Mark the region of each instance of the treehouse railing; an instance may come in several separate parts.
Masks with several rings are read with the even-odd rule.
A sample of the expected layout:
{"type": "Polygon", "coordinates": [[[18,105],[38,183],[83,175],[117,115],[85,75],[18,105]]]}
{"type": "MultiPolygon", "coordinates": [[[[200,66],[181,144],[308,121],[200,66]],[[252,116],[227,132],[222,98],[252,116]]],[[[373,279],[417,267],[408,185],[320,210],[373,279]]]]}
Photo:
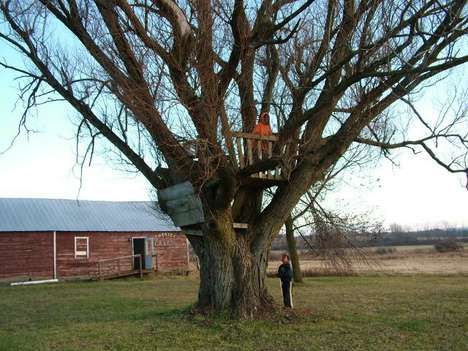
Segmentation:
{"type": "MultiPolygon", "coordinates": [[[[266,160],[275,157],[283,159],[288,149],[287,145],[280,148],[279,155],[275,153],[279,151],[275,146],[279,139],[278,136],[273,135],[269,136],[261,136],[257,134],[240,132],[232,132],[233,143],[235,146],[237,159],[239,168],[242,169],[252,165],[262,160],[266,160]]],[[[252,174],[251,177],[275,180],[286,180],[287,178],[283,168],[278,165],[273,169],[268,170],[252,174]]]]}
{"type": "MultiPolygon", "coordinates": [[[[296,162],[299,148],[298,143],[290,141],[278,146],[279,138],[277,135],[263,136],[253,133],[237,132],[230,132],[228,149],[233,161],[237,166],[241,170],[254,165],[259,162],[265,160],[275,160],[276,162],[271,164],[271,168],[264,171],[255,172],[249,176],[252,178],[263,179],[274,181],[283,181],[288,179],[291,171],[294,167],[296,162]]],[[[189,140],[182,144],[187,152],[197,161],[206,157],[204,154],[208,148],[200,139],[195,140],[189,140]]]]}

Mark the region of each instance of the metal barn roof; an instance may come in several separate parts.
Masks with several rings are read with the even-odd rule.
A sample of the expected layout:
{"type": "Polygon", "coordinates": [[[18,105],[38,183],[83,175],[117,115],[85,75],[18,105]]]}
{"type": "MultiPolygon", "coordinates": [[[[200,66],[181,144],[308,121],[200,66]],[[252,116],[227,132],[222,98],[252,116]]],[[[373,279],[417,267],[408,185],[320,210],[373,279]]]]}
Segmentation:
{"type": "Polygon", "coordinates": [[[180,231],[167,215],[163,214],[155,202],[123,202],[51,199],[15,198],[0,198],[0,232],[50,231],[97,231],[111,232],[167,231],[180,231]]]}

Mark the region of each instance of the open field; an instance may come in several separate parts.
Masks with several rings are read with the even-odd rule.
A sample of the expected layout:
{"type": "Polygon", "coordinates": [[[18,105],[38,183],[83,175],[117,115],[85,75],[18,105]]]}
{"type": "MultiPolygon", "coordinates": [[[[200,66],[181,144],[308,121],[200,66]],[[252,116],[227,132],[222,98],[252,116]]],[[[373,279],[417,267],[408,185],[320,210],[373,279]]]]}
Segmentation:
{"type": "MultiPolygon", "coordinates": [[[[154,278],[141,281],[136,279],[100,282],[63,283],[51,285],[14,287],[0,286],[0,350],[219,350],[465,350],[468,343],[468,276],[414,276],[366,277],[335,277],[307,278],[305,285],[295,289],[295,300],[297,315],[291,318],[282,312],[270,320],[237,322],[224,318],[207,318],[189,315],[188,311],[196,296],[198,281],[194,278],[154,278]]],[[[279,297],[278,280],[268,279],[268,285],[278,302],[279,297]]]]}
{"type": "MultiPolygon", "coordinates": [[[[468,246],[461,252],[455,252],[439,253],[434,250],[432,245],[421,245],[419,246],[394,246],[395,252],[384,254],[376,254],[376,248],[367,248],[363,250],[367,252],[368,262],[353,262],[352,267],[353,272],[360,274],[386,274],[397,275],[401,274],[405,275],[410,274],[436,274],[440,275],[463,274],[468,274],[468,246]]],[[[330,270],[325,261],[311,257],[308,253],[301,255],[301,267],[306,271],[319,273],[330,270]]],[[[273,254],[276,259],[270,259],[269,268],[269,272],[275,272],[279,263],[280,251],[273,254]]]]}

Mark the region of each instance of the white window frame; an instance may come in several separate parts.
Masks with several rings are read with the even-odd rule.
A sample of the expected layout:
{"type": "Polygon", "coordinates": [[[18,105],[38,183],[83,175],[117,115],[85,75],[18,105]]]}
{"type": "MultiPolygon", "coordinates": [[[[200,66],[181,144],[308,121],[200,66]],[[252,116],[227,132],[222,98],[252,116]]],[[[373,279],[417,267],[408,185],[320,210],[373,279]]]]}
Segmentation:
{"type": "Polygon", "coordinates": [[[88,259],[89,257],[89,237],[75,236],[74,243],[74,247],[75,259],[88,259]],[[84,254],[85,251],[77,251],[77,241],[80,240],[86,240],[86,257],[84,254]]]}

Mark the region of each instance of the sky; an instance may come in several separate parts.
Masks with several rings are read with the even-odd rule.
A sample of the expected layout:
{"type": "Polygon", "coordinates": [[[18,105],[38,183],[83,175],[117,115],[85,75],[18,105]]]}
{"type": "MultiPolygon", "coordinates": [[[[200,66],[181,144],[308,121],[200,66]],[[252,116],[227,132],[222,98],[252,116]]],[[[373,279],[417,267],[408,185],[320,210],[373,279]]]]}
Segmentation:
{"type": "MultiPolygon", "coordinates": [[[[85,166],[80,186],[80,167],[76,163],[75,141],[74,134],[76,127],[73,121],[74,112],[64,103],[49,104],[39,109],[29,123],[35,132],[21,133],[11,148],[6,153],[2,153],[8,147],[18,128],[18,124],[23,108],[22,103],[18,101],[18,83],[13,72],[0,68],[0,198],[9,197],[60,198],[90,200],[146,200],[154,198],[149,183],[140,175],[119,170],[102,155],[96,155],[91,166],[85,166]]],[[[348,178],[326,200],[330,207],[336,206],[356,212],[371,212],[372,216],[386,224],[397,223],[411,229],[420,229],[445,226],[468,226],[468,192],[465,188],[466,178],[461,175],[450,174],[423,154],[415,155],[400,150],[394,158],[399,167],[383,159],[376,165],[348,178]]],[[[0,42],[0,56],[7,60],[20,60],[18,56],[0,42]]]]}

